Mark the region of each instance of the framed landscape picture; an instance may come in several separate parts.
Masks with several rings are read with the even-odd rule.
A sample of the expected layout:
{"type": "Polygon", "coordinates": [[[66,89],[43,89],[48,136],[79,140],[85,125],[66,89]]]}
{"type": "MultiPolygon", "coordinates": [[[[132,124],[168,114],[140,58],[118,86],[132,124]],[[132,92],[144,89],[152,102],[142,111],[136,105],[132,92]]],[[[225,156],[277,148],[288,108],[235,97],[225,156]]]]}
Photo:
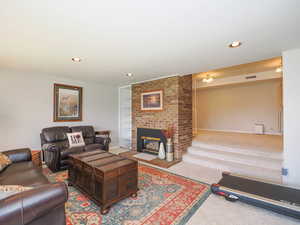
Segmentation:
{"type": "Polygon", "coordinates": [[[79,87],[61,84],[54,84],[54,122],[75,121],[82,121],[82,87],[79,87]]]}
{"type": "Polygon", "coordinates": [[[144,111],[158,111],[163,110],[163,90],[158,90],[154,91],[144,92],[141,94],[141,110],[144,111]]]}

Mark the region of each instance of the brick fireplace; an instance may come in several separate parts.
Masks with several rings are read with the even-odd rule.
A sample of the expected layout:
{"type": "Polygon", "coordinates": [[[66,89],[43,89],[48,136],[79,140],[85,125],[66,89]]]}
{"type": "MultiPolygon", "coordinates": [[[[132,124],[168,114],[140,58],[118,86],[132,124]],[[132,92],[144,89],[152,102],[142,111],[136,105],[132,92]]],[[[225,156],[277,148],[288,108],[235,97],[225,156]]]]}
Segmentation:
{"type": "Polygon", "coordinates": [[[136,84],[132,85],[132,150],[138,151],[138,128],[159,129],[164,130],[173,125],[175,126],[175,134],[173,139],[174,147],[174,154],[177,159],[181,159],[182,153],[191,145],[192,139],[192,75],[188,75],[184,76],[177,76],[136,84]],[[141,111],[141,93],[159,89],[163,90],[164,95],[163,98],[163,110],[155,112],[151,111],[141,111]]]}

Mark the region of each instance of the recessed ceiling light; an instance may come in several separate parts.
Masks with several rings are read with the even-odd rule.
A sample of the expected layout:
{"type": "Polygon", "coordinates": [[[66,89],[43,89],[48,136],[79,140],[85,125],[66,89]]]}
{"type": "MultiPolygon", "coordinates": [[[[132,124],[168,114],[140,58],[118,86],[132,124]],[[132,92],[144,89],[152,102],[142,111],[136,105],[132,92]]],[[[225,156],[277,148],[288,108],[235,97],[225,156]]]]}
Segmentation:
{"type": "Polygon", "coordinates": [[[282,67],[278,67],[276,70],[277,74],[278,73],[282,72],[282,67]]]}
{"type": "Polygon", "coordinates": [[[127,73],[126,76],[128,77],[132,77],[134,75],[131,73],[127,73]]]}
{"type": "Polygon", "coordinates": [[[77,57],[73,57],[72,60],[74,62],[80,62],[81,60],[81,58],[77,57]]]}
{"type": "Polygon", "coordinates": [[[233,48],[235,48],[241,46],[242,43],[239,41],[234,41],[230,44],[229,45],[228,47],[233,48]]]}

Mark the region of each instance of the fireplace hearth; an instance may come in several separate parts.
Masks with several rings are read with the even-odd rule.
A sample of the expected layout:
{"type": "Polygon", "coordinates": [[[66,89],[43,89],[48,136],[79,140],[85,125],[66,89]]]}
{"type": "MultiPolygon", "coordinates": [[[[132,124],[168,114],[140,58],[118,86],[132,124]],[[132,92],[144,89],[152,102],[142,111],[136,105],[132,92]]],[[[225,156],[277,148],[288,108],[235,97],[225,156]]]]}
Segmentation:
{"type": "Polygon", "coordinates": [[[158,155],[160,143],[162,143],[166,149],[166,139],[163,133],[163,130],[157,129],[141,128],[137,128],[137,151],[142,152],[150,153],[153,154],[158,155]]]}

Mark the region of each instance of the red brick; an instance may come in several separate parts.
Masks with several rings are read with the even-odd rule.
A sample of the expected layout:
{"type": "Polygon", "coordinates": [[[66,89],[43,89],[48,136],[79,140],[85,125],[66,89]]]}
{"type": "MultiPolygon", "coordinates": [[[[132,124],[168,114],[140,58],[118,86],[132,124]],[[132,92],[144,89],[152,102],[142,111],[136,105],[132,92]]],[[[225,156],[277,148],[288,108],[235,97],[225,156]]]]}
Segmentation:
{"type": "Polygon", "coordinates": [[[187,75],[185,76],[180,76],[172,77],[136,84],[132,86],[132,149],[136,151],[136,136],[137,128],[147,128],[166,129],[170,126],[175,125],[175,134],[173,138],[174,150],[180,159],[183,152],[191,145],[192,139],[192,75],[187,75]],[[154,90],[158,90],[162,89],[164,93],[163,100],[163,111],[155,112],[149,112],[141,111],[141,93],[144,92],[154,90]]]}

